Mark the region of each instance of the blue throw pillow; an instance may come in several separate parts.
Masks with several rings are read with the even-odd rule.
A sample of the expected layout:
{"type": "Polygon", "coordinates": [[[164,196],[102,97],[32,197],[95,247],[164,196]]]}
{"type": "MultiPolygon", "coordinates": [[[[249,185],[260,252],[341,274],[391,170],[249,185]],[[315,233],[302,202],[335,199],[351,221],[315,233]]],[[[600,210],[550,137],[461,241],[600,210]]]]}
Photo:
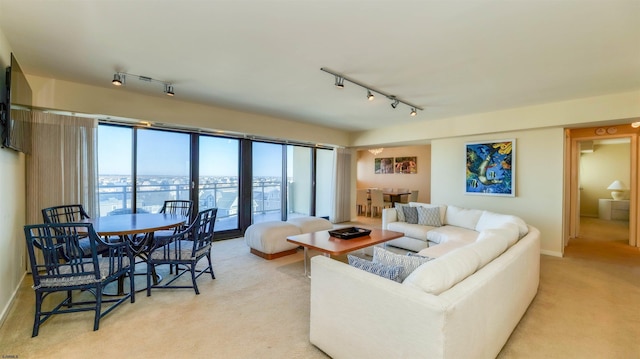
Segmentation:
{"type": "Polygon", "coordinates": [[[431,208],[425,207],[417,207],[418,224],[436,227],[441,227],[440,209],[436,207],[431,208]]]}
{"type": "Polygon", "coordinates": [[[356,268],[375,274],[384,278],[390,279],[395,281],[399,281],[400,274],[403,269],[401,266],[390,265],[386,265],[379,263],[375,263],[361,258],[353,255],[347,255],[349,265],[350,265],[356,268]]]}

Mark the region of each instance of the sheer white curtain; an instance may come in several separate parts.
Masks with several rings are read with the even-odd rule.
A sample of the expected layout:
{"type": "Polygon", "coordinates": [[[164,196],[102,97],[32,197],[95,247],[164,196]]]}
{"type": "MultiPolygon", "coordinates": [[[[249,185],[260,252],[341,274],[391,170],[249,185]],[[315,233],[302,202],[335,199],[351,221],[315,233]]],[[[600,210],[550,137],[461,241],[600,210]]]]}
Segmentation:
{"type": "Polygon", "coordinates": [[[68,204],[82,204],[90,216],[96,216],[98,212],[97,177],[97,129],[98,123],[96,119],[92,119],[59,115],[37,111],[32,111],[31,153],[26,156],[27,208],[27,224],[42,223],[41,209],[52,206],[68,204]]]}
{"type": "Polygon", "coordinates": [[[351,205],[350,201],[351,195],[351,158],[352,154],[350,149],[338,148],[334,150],[334,159],[333,188],[334,196],[332,206],[332,212],[330,218],[332,223],[338,223],[348,221],[351,219],[351,205]]]}

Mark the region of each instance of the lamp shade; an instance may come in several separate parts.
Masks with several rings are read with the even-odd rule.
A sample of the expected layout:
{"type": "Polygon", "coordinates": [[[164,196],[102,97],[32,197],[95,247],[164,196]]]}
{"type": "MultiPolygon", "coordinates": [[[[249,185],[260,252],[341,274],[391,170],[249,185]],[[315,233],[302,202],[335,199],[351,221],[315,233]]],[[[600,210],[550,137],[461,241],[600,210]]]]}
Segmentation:
{"type": "Polygon", "coordinates": [[[628,188],[622,181],[616,180],[614,182],[610,184],[607,188],[609,190],[627,190],[628,188]]]}

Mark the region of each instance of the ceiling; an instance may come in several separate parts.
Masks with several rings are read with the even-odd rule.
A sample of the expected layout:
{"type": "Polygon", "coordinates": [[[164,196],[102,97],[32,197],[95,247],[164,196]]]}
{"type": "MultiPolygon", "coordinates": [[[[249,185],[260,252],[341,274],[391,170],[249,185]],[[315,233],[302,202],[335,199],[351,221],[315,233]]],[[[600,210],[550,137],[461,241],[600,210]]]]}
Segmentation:
{"type": "MultiPolygon", "coordinates": [[[[439,1],[289,0],[180,1],[168,0],[70,0],[64,1],[0,0],[0,26],[23,70],[29,74],[112,88],[111,81],[116,70],[174,83],[175,100],[202,103],[269,115],[351,131],[358,131],[402,124],[640,89],[640,0],[543,1],[445,0],[439,1]],[[389,100],[378,95],[374,101],[366,101],[366,90],[345,81],[345,89],[334,88],[334,77],[320,70],[325,67],[423,108],[416,117],[409,117],[410,108],[402,104],[393,109],[389,100]]],[[[162,84],[127,79],[127,85],[120,89],[164,97],[162,84]]]]}

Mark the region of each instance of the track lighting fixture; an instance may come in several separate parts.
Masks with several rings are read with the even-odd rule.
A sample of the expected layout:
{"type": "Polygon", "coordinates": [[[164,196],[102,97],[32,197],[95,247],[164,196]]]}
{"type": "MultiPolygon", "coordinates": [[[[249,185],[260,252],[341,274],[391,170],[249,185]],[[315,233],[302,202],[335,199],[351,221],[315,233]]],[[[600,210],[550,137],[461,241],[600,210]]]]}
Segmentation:
{"type": "Polygon", "coordinates": [[[394,95],[389,94],[366,85],[359,82],[353,79],[347,77],[342,74],[333,71],[326,68],[322,68],[319,70],[326,72],[335,76],[335,86],[339,88],[344,88],[344,82],[345,80],[363,88],[367,90],[367,98],[370,102],[375,98],[373,92],[377,93],[387,98],[392,101],[391,106],[394,109],[401,103],[410,107],[411,109],[410,116],[417,116],[417,110],[423,111],[423,108],[415,105],[399,98],[394,95]]]}
{"type": "Polygon", "coordinates": [[[160,83],[164,85],[164,93],[169,96],[175,96],[173,85],[171,83],[151,78],[146,76],[138,75],[122,72],[116,72],[112,81],[113,85],[117,86],[121,86],[126,84],[126,77],[129,76],[138,78],[138,80],[148,82],[156,82],[160,83]]]}
{"type": "Polygon", "coordinates": [[[169,96],[173,97],[174,95],[173,86],[165,83],[165,86],[164,93],[168,95],[169,96]]]}
{"type": "Polygon", "coordinates": [[[375,97],[371,92],[370,90],[367,90],[367,98],[369,101],[373,101],[375,97]]]}
{"type": "Polygon", "coordinates": [[[112,81],[112,84],[116,86],[120,86],[123,85],[124,80],[124,76],[120,76],[122,75],[120,73],[116,73],[115,75],[114,73],[114,77],[112,81]]]}

